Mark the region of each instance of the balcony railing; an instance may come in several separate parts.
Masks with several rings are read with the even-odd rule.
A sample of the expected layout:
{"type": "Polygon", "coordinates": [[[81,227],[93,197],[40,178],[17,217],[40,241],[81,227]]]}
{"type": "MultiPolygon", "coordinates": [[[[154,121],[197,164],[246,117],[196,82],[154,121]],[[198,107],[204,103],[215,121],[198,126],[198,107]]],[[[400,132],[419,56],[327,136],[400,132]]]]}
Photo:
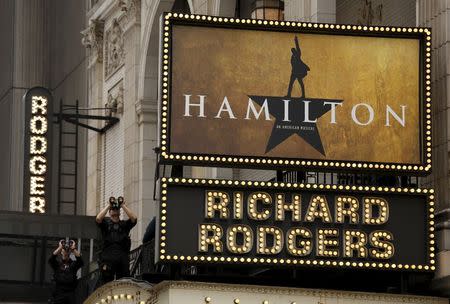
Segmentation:
{"type": "Polygon", "coordinates": [[[343,185],[372,186],[403,187],[411,187],[413,188],[418,187],[420,182],[419,177],[413,176],[376,175],[363,174],[359,173],[340,173],[318,172],[287,171],[277,173],[278,177],[272,180],[273,181],[278,180],[287,183],[309,183],[332,184],[343,185]]]}
{"type": "MultiPolygon", "coordinates": [[[[140,246],[131,251],[129,255],[130,259],[130,277],[137,279],[143,279],[143,275],[157,275],[157,269],[154,262],[154,241],[151,241],[140,246]]],[[[76,295],[76,303],[81,303],[98,287],[98,283],[100,276],[99,268],[80,278],[77,286],[76,295]]]]}

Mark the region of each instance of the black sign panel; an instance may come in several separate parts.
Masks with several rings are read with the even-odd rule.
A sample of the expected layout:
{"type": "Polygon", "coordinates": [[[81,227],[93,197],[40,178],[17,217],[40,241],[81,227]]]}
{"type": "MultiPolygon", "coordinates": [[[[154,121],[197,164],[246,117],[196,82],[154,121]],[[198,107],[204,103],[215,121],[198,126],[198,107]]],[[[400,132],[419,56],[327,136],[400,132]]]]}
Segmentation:
{"type": "Polygon", "coordinates": [[[254,264],[320,267],[391,269],[414,271],[431,271],[435,269],[434,250],[433,189],[416,189],[310,184],[292,184],[264,182],[188,179],[168,179],[162,180],[160,212],[158,260],[162,262],[254,264]]]}
{"type": "Polygon", "coordinates": [[[23,204],[24,210],[34,213],[45,213],[51,196],[51,149],[52,127],[53,105],[52,95],[47,89],[40,87],[35,87],[27,91],[23,98],[25,106],[24,148],[24,190],[23,194],[24,200],[23,204]]]}

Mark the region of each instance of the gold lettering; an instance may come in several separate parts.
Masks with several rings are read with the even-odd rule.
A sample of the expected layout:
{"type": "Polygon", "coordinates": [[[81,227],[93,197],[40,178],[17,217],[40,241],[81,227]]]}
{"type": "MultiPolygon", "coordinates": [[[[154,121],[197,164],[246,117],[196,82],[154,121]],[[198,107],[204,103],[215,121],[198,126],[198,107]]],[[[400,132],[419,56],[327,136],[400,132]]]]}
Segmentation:
{"type": "Polygon", "coordinates": [[[261,226],[257,228],[257,253],[259,254],[272,255],[280,253],[283,247],[283,232],[280,228],[276,227],[265,226],[261,226]],[[267,236],[271,235],[273,239],[273,246],[268,245],[268,241],[267,236]]]}
{"type": "Polygon", "coordinates": [[[234,192],[233,195],[233,207],[234,205],[233,212],[233,218],[236,219],[242,219],[243,217],[243,193],[241,192],[234,192]]]}
{"type": "Polygon", "coordinates": [[[348,258],[354,257],[354,253],[356,252],[356,257],[363,258],[367,257],[367,251],[366,247],[367,241],[367,234],[364,232],[356,230],[346,230],[344,233],[344,257],[350,257],[348,258]]]}
{"type": "Polygon", "coordinates": [[[316,252],[318,256],[329,257],[339,257],[339,249],[331,247],[337,247],[339,244],[338,238],[339,233],[338,229],[318,229],[317,236],[317,245],[316,252]]]}
{"type": "Polygon", "coordinates": [[[306,213],[305,220],[309,222],[313,222],[316,218],[321,218],[323,223],[331,223],[331,215],[326,197],[323,195],[314,195],[316,196],[312,196],[306,213]]]}
{"type": "Polygon", "coordinates": [[[391,242],[394,238],[391,232],[387,231],[374,231],[369,235],[370,244],[376,248],[370,249],[370,253],[372,257],[379,259],[389,259],[393,257],[395,250],[394,246],[391,242]]]}
{"type": "Polygon", "coordinates": [[[30,123],[30,130],[32,134],[44,134],[46,133],[48,128],[47,124],[47,120],[46,117],[42,116],[35,116],[31,118],[30,123]]]}
{"type": "Polygon", "coordinates": [[[46,153],[47,149],[47,140],[45,137],[41,136],[31,136],[30,141],[30,154],[42,154],[46,153]]]}
{"type": "Polygon", "coordinates": [[[45,158],[41,156],[34,156],[30,158],[30,162],[29,164],[31,174],[42,175],[46,173],[47,166],[46,168],[46,158],[45,158]]]}
{"type": "Polygon", "coordinates": [[[248,198],[247,209],[248,216],[250,219],[257,220],[267,220],[271,215],[271,211],[267,208],[262,207],[262,211],[258,211],[258,202],[260,202],[263,206],[266,205],[270,205],[272,204],[272,200],[271,196],[267,193],[263,192],[255,192],[250,194],[248,198]]]}
{"type": "Polygon", "coordinates": [[[220,225],[212,224],[199,224],[199,237],[198,252],[208,252],[208,248],[211,246],[213,247],[213,251],[217,253],[223,252],[223,244],[221,240],[223,233],[222,227],[220,225]]]}
{"type": "Polygon", "coordinates": [[[45,187],[45,183],[44,185],[45,179],[44,177],[36,176],[31,176],[30,179],[30,194],[33,195],[44,195],[45,193],[44,189],[45,187]]]}
{"type": "Polygon", "coordinates": [[[285,219],[285,211],[290,211],[292,215],[292,220],[293,222],[297,222],[301,221],[301,196],[297,194],[292,194],[291,204],[286,203],[285,196],[285,194],[281,193],[278,194],[276,194],[276,206],[275,204],[276,211],[275,220],[280,221],[284,221],[285,219]]]}
{"type": "Polygon", "coordinates": [[[32,96],[32,102],[31,113],[33,114],[37,114],[46,115],[47,111],[47,99],[41,96],[32,96]]]}
{"type": "Polygon", "coordinates": [[[229,216],[228,206],[229,202],[229,196],[227,193],[218,191],[206,191],[205,206],[205,218],[214,218],[216,212],[219,212],[219,217],[222,219],[227,219],[229,216]]]}
{"type": "Polygon", "coordinates": [[[312,234],[310,230],[306,228],[290,228],[287,233],[287,248],[289,253],[294,256],[306,256],[310,254],[312,250],[312,245],[311,238],[312,234]]]}
{"type": "Polygon", "coordinates": [[[45,213],[45,199],[41,197],[30,197],[30,201],[29,210],[31,213],[45,213]]]}
{"type": "Polygon", "coordinates": [[[337,196],[335,200],[335,207],[336,223],[344,223],[346,216],[349,220],[349,224],[355,224],[359,223],[359,216],[357,212],[359,208],[359,204],[358,200],[354,197],[348,196],[337,196]]]}
{"type": "Polygon", "coordinates": [[[379,225],[383,224],[387,222],[389,217],[389,207],[388,203],[385,199],[377,197],[363,197],[364,205],[363,220],[364,224],[379,225]],[[378,210],[378,216],[376,217],[373,216],[373,209],[375,206],[378,210]]]}
{"type": "Polygon", "coordinates": [[[226,242],[228,250],[232,253],[238,254],[242,254],[250,252],[252,248],[253,244],[253,231],[249,226],[245,225],[232,225],[227,230],[227,242],[226,242]],[[237,239],[238,235],[242,235],[242,243],[239,245],[237,239]]]}

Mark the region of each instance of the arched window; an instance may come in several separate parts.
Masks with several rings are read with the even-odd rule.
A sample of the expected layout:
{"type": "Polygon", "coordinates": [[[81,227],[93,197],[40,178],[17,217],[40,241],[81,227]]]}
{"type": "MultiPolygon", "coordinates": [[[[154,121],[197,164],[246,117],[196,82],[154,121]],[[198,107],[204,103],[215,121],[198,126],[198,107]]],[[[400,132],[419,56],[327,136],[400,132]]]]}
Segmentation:
{"type": "Polygon", "coordinates": [[[252,9],[251,18],[258,19],[280,20],[284,20],[284,0],[253,0],[252,5],[252,9]]]}

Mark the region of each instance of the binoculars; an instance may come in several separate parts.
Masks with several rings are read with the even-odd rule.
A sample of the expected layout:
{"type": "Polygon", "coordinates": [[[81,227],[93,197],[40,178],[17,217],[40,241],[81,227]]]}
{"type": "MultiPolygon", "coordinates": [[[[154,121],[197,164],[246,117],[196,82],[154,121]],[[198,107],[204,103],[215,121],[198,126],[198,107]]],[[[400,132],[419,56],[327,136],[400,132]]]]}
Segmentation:
{"type": "Polygon", "coordinates": [[[109,203],[111,207],[109,208],[114,209],[120,209],[121,206],[124,201],[124,198],[121,196],[119,196],[116,200],[116,198],[111,196],[109,199],[109,203]]]}
{"type": "Polygon", "coordinates": [[[72,246],[76,243],[75,242],[74,240],[67,240],[64,239],[60,240],[60,242],[63,247],[66,251],[69,251],[71,247],[72,246]]]}

